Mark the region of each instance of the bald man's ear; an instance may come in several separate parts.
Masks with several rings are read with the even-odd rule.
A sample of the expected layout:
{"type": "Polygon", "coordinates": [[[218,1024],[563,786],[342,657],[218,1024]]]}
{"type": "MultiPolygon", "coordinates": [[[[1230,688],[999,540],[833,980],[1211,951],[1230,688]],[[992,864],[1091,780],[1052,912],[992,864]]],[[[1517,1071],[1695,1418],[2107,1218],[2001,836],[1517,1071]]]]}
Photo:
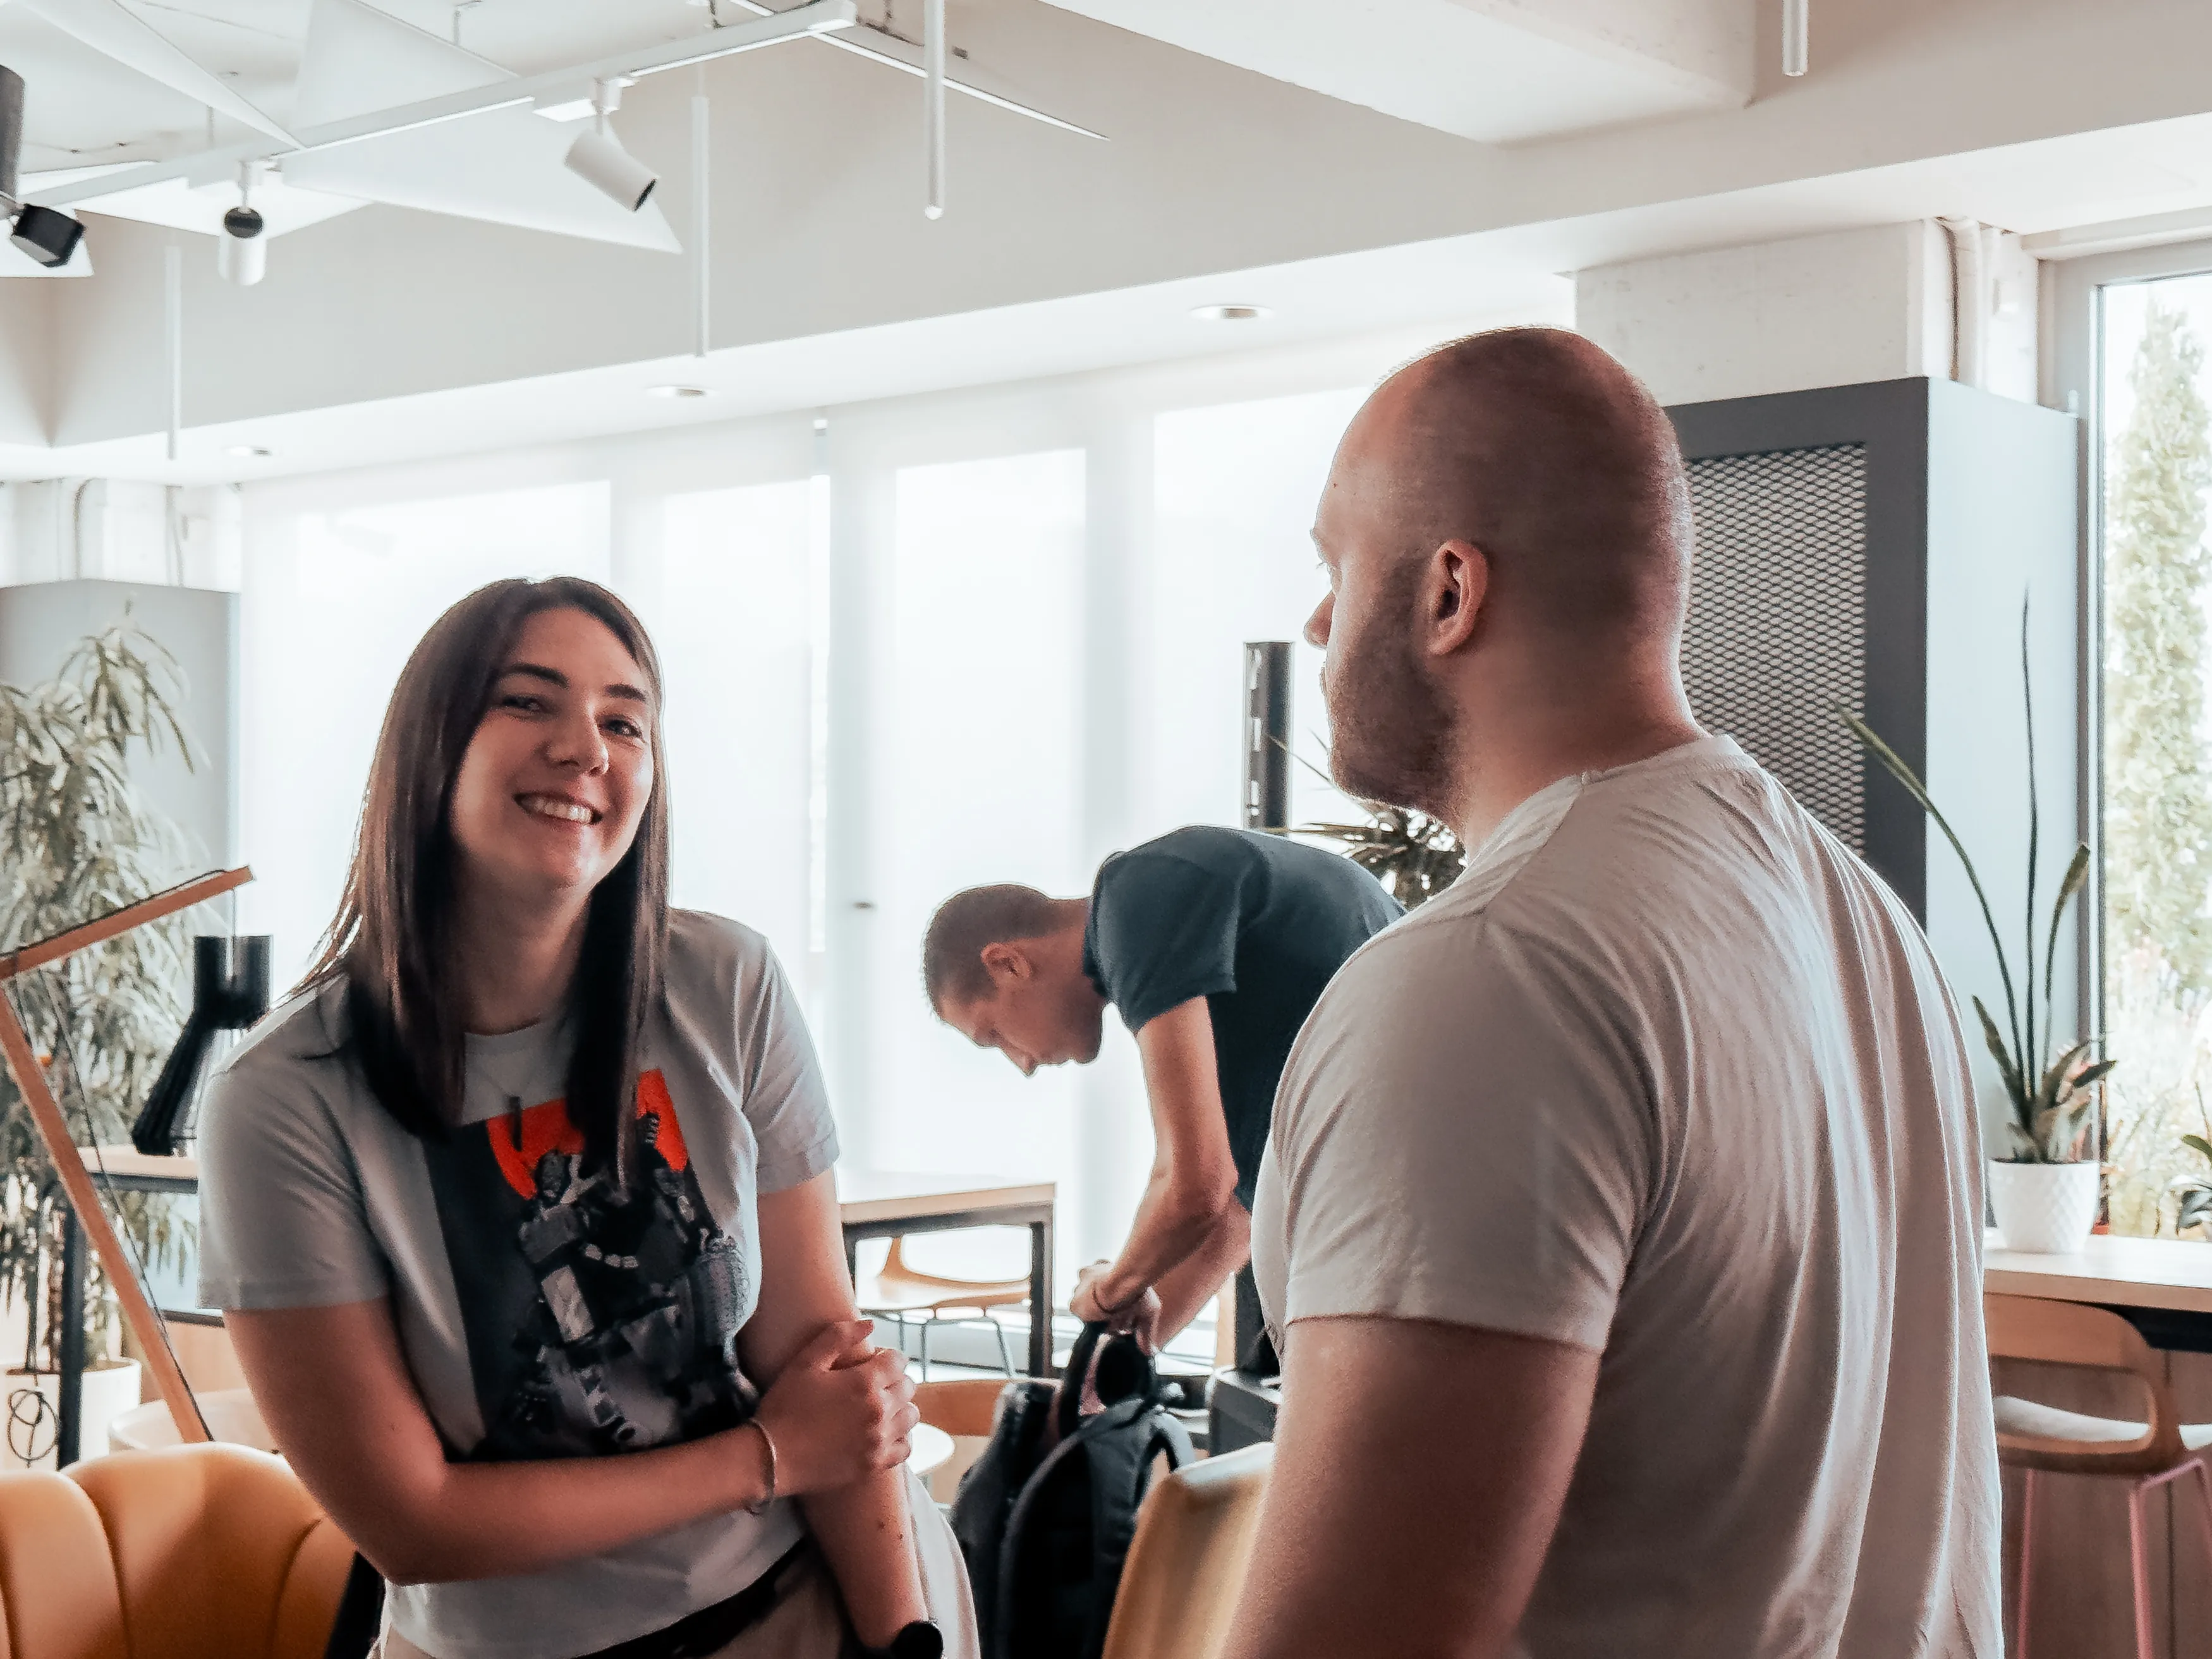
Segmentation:
{"type": "Polygon", "coordinates": [[[1469,542],[1454,538],[1441,544],[1432,556],[1423,592],[1423,641],[1431,654],[1441,656],[1454,654],[1470,644],[1486,600],[1489,570],[1487,556],[1469,542]]]}

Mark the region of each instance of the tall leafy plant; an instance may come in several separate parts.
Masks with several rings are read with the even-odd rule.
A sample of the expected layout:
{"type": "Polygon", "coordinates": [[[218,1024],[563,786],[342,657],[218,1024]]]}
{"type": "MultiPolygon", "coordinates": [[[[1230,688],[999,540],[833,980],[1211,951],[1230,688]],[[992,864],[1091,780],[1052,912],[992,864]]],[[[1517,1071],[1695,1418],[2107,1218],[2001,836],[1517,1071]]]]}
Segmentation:
{"type": "Polygon", "coordinates": [[[2091,857],[2087,843],[2076,844],[2051,906],[2047,930],[2042,928],[2036,893],[2040,848],[2027,602],[2022,601],[2021,644],[2027,754],[2027,861],[2023,958],[2025,998],[2018,994],[2010,955],[1972,859],[1916,772],[1858,713],[1838,711],[1861,743],[1907,791],[1940,830],[1956,854],[1975,894],[1996,959],[2007,1017],[2002,1028],[1978,995],[1971,999],[1989,1050],[1996,1062],[2012,1111],[2008,1125],[2014,1162],[2064,1163],[2079,1161],[2097,1103],[2096,1085],[2113,1071],[2117,1060],[2086,1059],[2097,1039],[2083,1038],[2058,1049],[2053,996],[2057,947],[2064,915],[2086,884],[2091,857]],[[2038,945],[2042,944],[2043,970],[2039,1000],[2035,971],[2038,945]]]}
{"type": "MultiPolygon", "coordinates": [[[[185,685],[173,658],[126,617],[121,623],[81,641],[54,679],[29,688],[0,684],[0,950],[46,937],[134,902],[173,882],[189,851],[180,829],[147,804],[129,775],[132,757],[173,746],[190,766],[195,753],[179,714],[185,685]]],[[[13,982],[7,989],[78,1135],[103,1145],[120,1140],[158,1073],[184,1017],[184,917],[128,933],[13,982]]],[[[53,1370],[64,1310],[58,1291],[64,1194],[18,1089],[0,1066],[0,1300],[18,1301],[31,1310],[30,1368],[53,1370]]],[[[185,1239],[166,1201],[134,1195],[119,1204],[121,1224],[149,1260],[172,1261],[185,1239]]]]}

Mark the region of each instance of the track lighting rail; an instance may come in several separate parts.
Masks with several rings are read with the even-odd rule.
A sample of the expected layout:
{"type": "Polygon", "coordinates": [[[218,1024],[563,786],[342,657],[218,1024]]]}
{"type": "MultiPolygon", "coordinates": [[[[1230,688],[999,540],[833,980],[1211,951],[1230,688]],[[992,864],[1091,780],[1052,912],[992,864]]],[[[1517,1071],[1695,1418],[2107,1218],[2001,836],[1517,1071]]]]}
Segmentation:
{"type": "Polygon", "coordinates": [[[243,161],[325,149],[570,94],[580,83],[640,77],[809,37],[828,39],[857,20],[856,0],[812,0],[811,3],[787,11],[771,13],[684,40],[630,50],[578,66],[513,79],[299,131],[296,147],[260,137],[228,148],[78,181],[38,192],[33,198],[41,206],[59,207],[178,178],[203,177],[243,161]]]}

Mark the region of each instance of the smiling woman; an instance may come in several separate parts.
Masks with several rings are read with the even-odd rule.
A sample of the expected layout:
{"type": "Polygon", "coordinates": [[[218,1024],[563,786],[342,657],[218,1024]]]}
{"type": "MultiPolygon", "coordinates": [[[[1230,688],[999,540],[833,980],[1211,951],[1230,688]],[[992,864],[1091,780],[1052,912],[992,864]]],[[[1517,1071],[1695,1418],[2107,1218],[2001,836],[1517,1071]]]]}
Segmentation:
{"type": "Polygon", "coordinates": [[[492,583],[434,623],[401,673],[379,738],[346,895],[307,983],[231,1056],[204,1113],[203,1299],[223,1309],[257,1403],[307,1486],[394,1588],[383,1659],[827,1656],[902,1643],[900,1651],[973,1651],[965,1577],[942,1519],[902,1464],[916,1415],[901,1357],[872,1348],[844,1273],[831,1172],[837,1139],[805,1028],[775,955],[750,928],[667,905],[668,784],[661,757],[659,665],[641,624],[612,592],[580,578],[492,583]]]}

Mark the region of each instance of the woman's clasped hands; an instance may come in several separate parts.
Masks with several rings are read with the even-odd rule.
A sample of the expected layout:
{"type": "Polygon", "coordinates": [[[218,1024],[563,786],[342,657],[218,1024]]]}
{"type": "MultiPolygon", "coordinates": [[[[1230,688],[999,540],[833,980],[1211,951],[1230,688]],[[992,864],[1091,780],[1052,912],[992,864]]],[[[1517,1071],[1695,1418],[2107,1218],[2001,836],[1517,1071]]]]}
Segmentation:
{"type": "Polygon", "coordinates": [[[872,1322],[859,1318],[827,1324],[784,1368],[761,1399],[754,1419],[766,1431],[775,1448],[776,1491],[782,1497],[840,1488],[908,1461],[910,1434],[921,1418],[914,1401],[915,1388],[901,1352],[873,1345],[872,1322]]]}

